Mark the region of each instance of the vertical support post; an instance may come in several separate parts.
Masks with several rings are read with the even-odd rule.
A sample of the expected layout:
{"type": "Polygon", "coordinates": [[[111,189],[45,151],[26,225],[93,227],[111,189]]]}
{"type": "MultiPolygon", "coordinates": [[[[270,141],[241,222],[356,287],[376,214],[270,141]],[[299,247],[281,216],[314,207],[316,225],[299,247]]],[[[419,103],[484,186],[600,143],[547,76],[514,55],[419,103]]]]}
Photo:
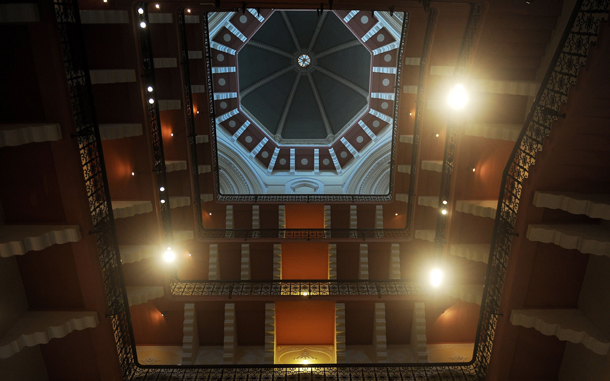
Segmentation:
{"type": "Polygon", "coordinates": [[[366,244],[360,244],[359,259],[359,279],[363,280],[367,280],[369,279],[368,258],[368,245],[366,244]]]}
{"type": "MultiPolygon", "coordinates": [[[[331,229],[331,205],[324,205],[324,229],[328,230],[331,229]]],[[[325,231],[325,238],[330,238],[331,236],[331,232],[329,231],[325,231]]]]}
{"type": "Polygon", "coordinates": [[[285,231],[282,230],[287,228],[286,227],[285,205],[279,205],[278,210],[278,229],[280,229],[279,236],[279,238],[285,238],[285,231]]]}
{"type": "Polygon", "coordinates": [[[275,364],[275,348],[276,344],[275,335],[275,303],[265,303],[265,345],[264,364],[275,364]]]}
{"type": "Polygon", "coordinates": [[[194,303],[185,303],[183,330],[183,341],[182,364],[185,365],[191,365],[195,363],[199,347],[199,339],[197,325],[196,313],[194,303]]]}
{"type": "Polygon", "coordinates": [[[424,363],[428,362],[427,343],[425,312],[425,304],[419,301],[415,306],[412,325],[411,339],[411,343],[410,343],[415,361],[424,363]]]}
{"type": "Polygon", "coordinates": [[[336,303],[335,306],[336,313],[335,338],[335,346],[336,360],[337,364],[346,363],[346,358],[345,323],[345,303],[336,303]]]}
{"type": "Polygon", "coordinates": [[[241,247],[241,280],[249,280],[251,279],[250,256],[250,249],[249,244],[242,244],[241,247]]]}
{"type": "Polygon", "coordinates": [[[274,244],[273,259],[273,280],[281,280],[282,278],[282,251],[281,244],[274,244]]]}
{"type": "Polygon", "coordinates": [[[387,343],[386,330],[385,307],[385,303],[375,303],[375,315],[374,328],[373,345],[376,356],[377,363],[383,363],[387,362],[387,343]]]}
{"type": "Polygon", "coordinates": [[[218,248],[218,244],[210,244],[209,249],[209,257],[208,280],[220,280],[219,263],[218,248]]]}
{"type": "Polygon", "coordinates": [[[237,344],[237,340],[235,328],[235,303],[226,303],[225,306],[224,333],[223,360],[223,364],[234,364],[235,360],[235,355],[237,344]]]}
{"type": "Polygon", "coordinates": [[[389,279],[401,279],[400,256],[400,244],[392,244],[391,247],[390,265],[389,274],[389,279]]]}
{"type": "Polygon", "coordinates": [[[336,280],[337,278],[337,257],[336,244],[329,244],[328,247],[328,256],[329,266],[328,279],[331,280],[336,280]]]}
{"type": "Polygon", "coordinates": [[[226,229],[234,229],[234,220],[233,209],[233,205],[226,205],[226,229]]]}

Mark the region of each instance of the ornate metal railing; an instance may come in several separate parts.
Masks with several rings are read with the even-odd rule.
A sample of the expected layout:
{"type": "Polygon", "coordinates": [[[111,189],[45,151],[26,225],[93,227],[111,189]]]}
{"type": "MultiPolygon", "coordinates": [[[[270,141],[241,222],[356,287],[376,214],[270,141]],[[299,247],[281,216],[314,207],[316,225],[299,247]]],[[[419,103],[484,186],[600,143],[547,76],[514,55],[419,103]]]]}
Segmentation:
{"type": "Polygon", "coordinates": [[[364,295],[381,297],[391,295],[428,295],[428,287],[421,282],[393,280],[355,280],[351,281],[333,280],[289,280],[267,281],[219,281],[170,279],[171,296],[306,296],[360,296],[364,295]]]}
{"type": "Polygon", "coordinates": [[[429,9],[428,19],[420,61],[417,95],[412,146],[412,151],[410,167],[410,173],[407,205],[406,226],[407,236],[411,237],[412,231],[412,226],[414,218],[417,193],[418,175],[420,159],[420,143],[421,131],[423,127],[423,117],[425,110],[425,91],[429,67],[428,63],[437,20],[437,9],[429,9]]]}
{"type": "MultiPolygon", "coordinates": [[[[395,165],[397,130],[399,118],[399,107],[401,91],[400,85],[402,68],[401,64],[404,50],[404,42],[406,37],[408,22],[408,13],[404,12],[400,44],[398,49],[396,73],[397,82],[395,88],[394,117],[392,128],[393,135],[391,151],[390,170],[389,193],[384,195],[326,194],[306,195],[284,194],[260,194],[256,195],[244,194],[221,194],[219,178],[219,165],[217,149],[216,113],[213,95],[214,85],[211,72],[212,60],[208,22],[207,17],[204,17],[204,36],[206,57],[210,123],[211,139],[213,155],[213,165],[215,176],[215,192],[217,201],[229,203],[254,203],[263,202],[278,203],[282,202],[291,203],[375,203],[387,203],[393,201],[393,192],[395,177],[394,169],[395,165]]],[[[207,238],[206,232],[203,236],[207,238]]]]}
{"type": "Polygon", "coordinates": [[[148,15],[147,3],[140,3],[136,14],[141,47],[142,65],[142,80],[145,103],[147,110],[148,121],[150,132],[153,154],[154,165],[153,169],[156,174],[156,180],[161,218],[165,243],[169,245],[173,244],[173,232],[171,218],[170,200],[167,183],[165,162],[161,124],[159,112],[158,91],[156,84],[154,68],[154,63],[148,15]]]}
{"type": "Polygon", "coordinates": [[[395,380],[484,380],[489,364],[501,297],[523,182],[527,178],[530,166],[534,164],[536,153],[542,149],[543,139],[549,135],[552,123],[558,118],[561,106],[567,99],[569,88],[575,84],[579,68],[585,63],[589,47],[595,43],[601,20],[607,20],[610,0],[578,0],[573,14],[505,170],[498,206],[490,257],[473,360],[464,364],[369,364],[361,366],[352,366],[345,364],[310,366],[256,365],[180,366],[142,366],[137,363],[135,348],[110,199],[86,56],[77,2],[68,0],[55,0],[55,13],[64,60],[66,74],[88,198],[96,237],[105,289],[120,363],[124,379],[129,380],[395,380]]]}
{"type": "Polygon", "coordinates": [[[569,89],[576,84],[579,69],[586,63],[590,47],[595,45],[602,20],[607,21],[610,0],[578,0],[571,17],[527,117],[523,128],[512,152],[504,171],[497,208],[494,230],[491,246],[486,284],[484,291],[480,322],[478,329],[476,353],[486,364],[490,359],[493,335],[495,331],[505,277],[510,253],[523,185],[529,174],[531,166],[535,164],[536,154],[542,150],[544,139],[550,135],[552,125],[560,116],[561,107],[567,102],[569,89]]]}
{"type": "MultiPolygon", "coordinates": [[[[182,80],[184,105],[185,113],[187,138],[189,147],[191,176],[191,190],[194,212],[194,217],[195,225],[201,230],[202,224],[198,221],[202,221],[200,182],[197,153],[197,137],[195,127],[192,96],[190,70],[189,66],[188,47],[186,34],[184,8],[178,11],[178,26],[180,45],[180,62],[183,76],[182,80]]],[[[203,232],[198,231],[198,235],[203,232]]]]}
{"type": "MultiPolygon", "coordinates": [[[[461,119],[455,115],[452,115],[447,125],[441,181],[439,196],[439,211],[447,211],[449,205],[454,201],[449,199],[451,195],[452,177],[454,168],[455,150],[456,145],[458,128],[462,125],[461,119]]],[[[477,3],[472,3],[465,33],[459,51],[454,74],[455,80],[461,80],[465,79],[469,68],[474,46],[481,17],[481,4],[477,3]]],[[[440,255],[446,242],[446,227],[449,216],[449,213],[439,213],[437,217],[435,240],[435,251],[437,255],[440,255]]]]}
{"type": "Polygon", "coordinates": [[[106,173],[101,140],[90,79],[84,39],[81,26],[77,0],[54,0],[55,15],[63,57],[76,133],[87,195],[94,228],[90,233],[95,235],[110,318],[117,346],[118,357],[124,378],[129,379],[133,373],[135,358],[135,347],[123,274],[114,222],[113,212],[106,173]]]}

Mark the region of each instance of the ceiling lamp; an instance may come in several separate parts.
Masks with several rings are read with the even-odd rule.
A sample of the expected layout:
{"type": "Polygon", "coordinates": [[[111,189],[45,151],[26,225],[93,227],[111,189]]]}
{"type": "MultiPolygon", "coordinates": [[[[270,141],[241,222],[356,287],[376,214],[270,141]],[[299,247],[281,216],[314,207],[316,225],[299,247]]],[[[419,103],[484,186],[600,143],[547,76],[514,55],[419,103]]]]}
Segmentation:
{"type": "Polygon", "coordinates": [[[163,255],[163,259],[167,262],[169,263],[173,262],[176,258],[176,256],[174,252],[172,251],[171,247],[167,247],[167,249],[163,255]]]}
{"type": "Polygon", "coordinates": [[[458,84],[451,90],[448,96],[447,100],[450,107],[455,110],[459,110],[463,109],[466,105],[468,103],[469,99],[468,95],[464,86],[460,84],[458,84]]]}
{"type": "Polygon", "coordinates": [[[437,268],[436,268],[431,271],[430,276],[430,282],[432,286],[436,288],[440,286],[442,283],[444,276],[444,275],[443,271],[437,268]]]}

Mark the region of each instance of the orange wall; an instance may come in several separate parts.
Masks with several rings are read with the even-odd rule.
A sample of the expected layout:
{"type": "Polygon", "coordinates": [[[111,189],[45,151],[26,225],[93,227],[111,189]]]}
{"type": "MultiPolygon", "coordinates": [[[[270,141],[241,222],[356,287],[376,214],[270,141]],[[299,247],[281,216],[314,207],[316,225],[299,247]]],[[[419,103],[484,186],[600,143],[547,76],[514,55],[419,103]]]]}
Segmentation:
{"type": "Polygon", "coordinates": [[[277,345],[334,345],[335,335],[335,302],[328,302],[301,301],[297,302],[275,302],[276,341],[277,345]]]}
{"type": "Polygon", "coordinates": [[[282,279],[328,279],[328,243],[318,242],[300,242],[296,243],[282,243],[282,279]]]}
{"type": "Polygon", "coordinates": [[[300,205],[285,205],[286,228],[290,229],[301,228],[311,228],[315,229],[320,228],[320,229],[324,228],[324,205],[312,205],[308,204],[300,205]]]}

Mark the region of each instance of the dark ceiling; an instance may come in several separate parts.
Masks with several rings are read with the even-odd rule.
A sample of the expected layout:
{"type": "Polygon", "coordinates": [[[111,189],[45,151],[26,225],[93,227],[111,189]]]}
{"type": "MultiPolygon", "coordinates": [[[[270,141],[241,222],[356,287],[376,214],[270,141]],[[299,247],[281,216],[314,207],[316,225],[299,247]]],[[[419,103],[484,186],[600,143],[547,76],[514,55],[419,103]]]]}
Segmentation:
{"type": "Polygon", "coordinates": [[[325,12],[320,16],[314,11],[276,11],[238,53],[238,70],[241,108],[278,140],[290,139],[290,143],[304,143],[327,139],[337,134],[355,117],[365,110],[368,100],[371,60],[371,54],[333,12],[325,12]],[[303,68],[297,62],[298,57],[304,54],[310,57],[312,63],[303,68]]]}

